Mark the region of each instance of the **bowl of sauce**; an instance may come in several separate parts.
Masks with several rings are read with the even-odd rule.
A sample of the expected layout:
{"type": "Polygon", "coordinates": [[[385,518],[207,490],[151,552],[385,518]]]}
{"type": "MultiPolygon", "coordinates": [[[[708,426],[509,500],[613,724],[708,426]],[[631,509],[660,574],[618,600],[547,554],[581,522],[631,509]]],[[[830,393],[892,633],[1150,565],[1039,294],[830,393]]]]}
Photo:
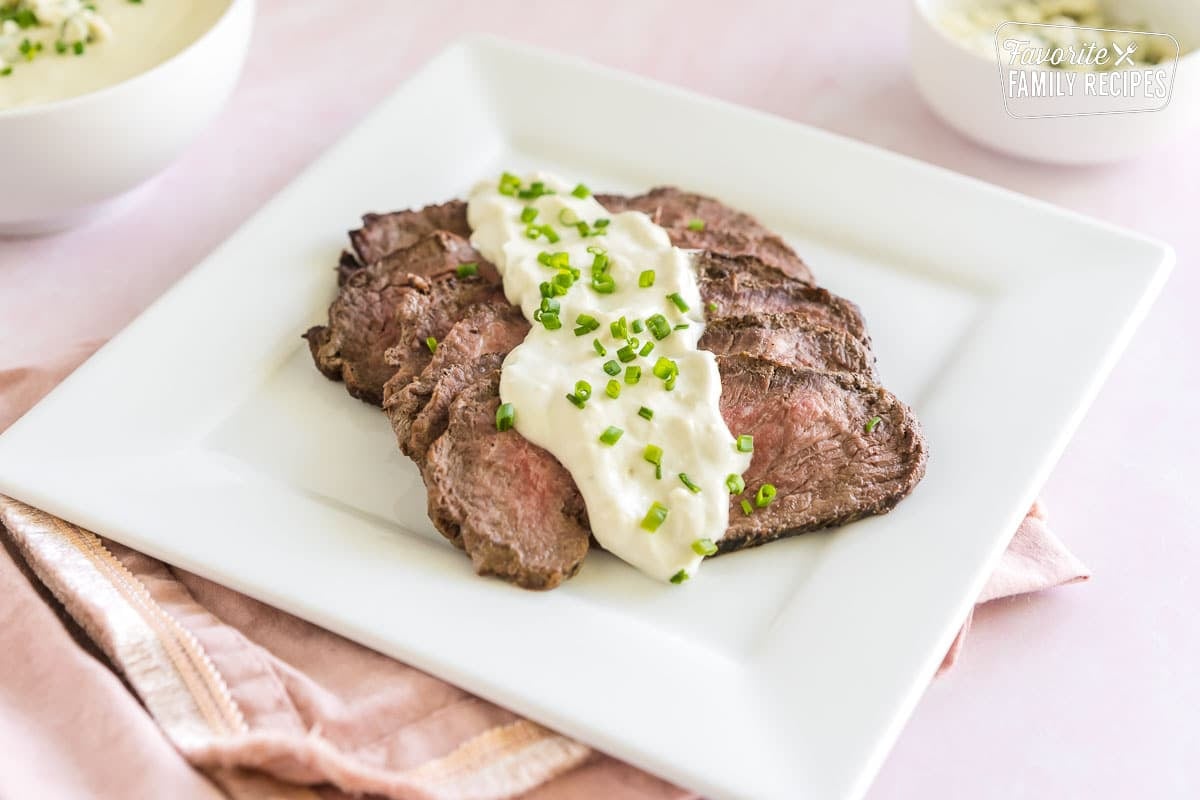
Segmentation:
{"type": "Polygon", "coordinates": [[[0,148],[6,153],[4,191],[0,192],[0,235],[30,235],[62,230],[87,220],[173,162],[224,106],[236,83],[249,47],[255,0],[0,0],[0,148]]]}

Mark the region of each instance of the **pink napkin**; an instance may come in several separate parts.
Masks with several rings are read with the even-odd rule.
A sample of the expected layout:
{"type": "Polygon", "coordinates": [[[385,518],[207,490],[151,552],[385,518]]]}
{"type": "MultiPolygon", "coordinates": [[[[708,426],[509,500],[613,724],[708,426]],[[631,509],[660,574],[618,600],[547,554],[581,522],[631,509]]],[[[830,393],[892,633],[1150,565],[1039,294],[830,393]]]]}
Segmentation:
{"type": "MultiPolygon", "coordinates": [[[[620,797],[632,800],[691,797],[689,793],[412,668],[223,587],[150,558],[11,499],[0,497],[0,516],[8,552],[0,555],[0,584],[10,609],[0,620],[0,747],[24,756],[0,773],[0,796],[115,796],[337,798],[361,794],[408,800],[488,800],[520,796],[540,800],[581,797],[620,797]],[[141,708],[115,676],[119,675],[141,702],[141,708]]],[[[1085,580],[1090,574],[1048,529],[1040,506],[1035,506],[1020,526],[979,601],[1085,580]]],[[[0,429],[4,429],[95,348],[86,344],[50,363],[0,371],[0,429]]],[[[941,667],[951,667],[961,649],[968,618],[941,667]]]]}

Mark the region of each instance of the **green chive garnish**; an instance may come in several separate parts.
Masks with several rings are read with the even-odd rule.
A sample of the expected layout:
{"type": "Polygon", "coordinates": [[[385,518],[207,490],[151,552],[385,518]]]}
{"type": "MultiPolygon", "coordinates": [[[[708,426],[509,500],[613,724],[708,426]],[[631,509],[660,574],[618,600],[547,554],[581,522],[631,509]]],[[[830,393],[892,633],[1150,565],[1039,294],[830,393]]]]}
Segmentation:
{"type": "Polygon", "coordinates": [[[512,403],[504,403],[498,407],[495,421],[497,431],[503,432],[512,429],[515,423],[515,410],[512,403]]]}
{"type": "Polygon", "coordinates": [[[606,395],[613,399],[619,398],[621,390],[621,385],[616,379],[610,379],[606,385],[606,395]]]}
{"type": "Polygon", "coordinates": [[[679,473],[679,477],[682,483],[694,494],[700,492],[701,488],[692,481],[686,473],[679,473]]]}
{"type": "Polygon", "coordinates": [[[639,382],[641,374],[641,367],[637,365],[631,365],[626,368],[624,380],[627,385],[634,385],[639,382]]]}
{"type": "Polygon", "coordinates": [[[617,351],[618,359],[623,363],[627,363],[634,360],[637,356],[636,350],[628,344],[626,344],[617,351]]]}
{"type": "Polygon", "coordinates": [[[660,357],[656,362],[653,368],[653,374],[657,377],[664,380],[670,380],[678,374],[678,367],[675,362],[665,357],[660,357]]]}
{"type": "Polygon", "coordinates": [[[579,223],[579,219],[571,209],[565,207],[559,210],[558,221],[565,226],[574,226],[579,223]]]}
{"type": "Polygon", "coordinates": [[[589,399],[592,393],[592,386],[586,381],[580,380],[575,385],[575,395],[585,401],[589,399]]]}
{"type": "Polygon", "coordinates": [[[540,321],[547,330],[556,330],[561,328],[562,324],[560,319],[558,313],[553,312],[542,314],[540,321]]]}
{"type": "Polygon", "coordinates": [[[515,196],[520,188],[521,182],[519,177],[508,172],[504,172],[500,178],[499,187],[499,191],[502,195],[511,196],[515,196]]]}
{"type": "Polygon", "coordinates": [[[648,420],[648,421],[653,419],[654,414],[653,410],[645,406],[641,406],[638,411],[638,415],[644,419],[648,420]]]}
{"type": "Polygon", "coordinates": [[[645,330],[644,324],[641,319],[635,319],[630,326],[631,330],[635,333],[641,333],[645,330]]]}
{"type": "Polygon", "coordinates": [[[614,426],[608,426],[605,430],[599,437],[599,441],[605,445],[612,446],[620,439],[624,432],[622,429],[614,426]]]}
{"type": "Polygon", "coordinates": [[[606,255],[608,251],[604,248],[596,245],[592,245],[587,247],[587,253],[595,255],[606,255]]]}
{"type": "Polygon", "coordinates": [[[669,579],[672,584],[678,585],[683,583],[689,579],[689,574],[682,568],[669,579]]]}
{"type": "Polygon", "coordinates": [[[643,456],[644,460],[657,466],[661,464],[663,452],[662,448],[653,444],[647,444],[643,452],[643,456]]]}
{"type": "Polygon", "coordinates": [[[580,314],[577,318],[574,332],[576,336],[582,336],[597,330],[600,326],[599,322],[596,318],[586,314],[580,314]]]}
{"type": "Polygon", "coordinates": [[[610,323],[610,331],[613,338],[619,340],[628,338],[628,328],[626,318],[623,316],[617,320],[610,323]]]}
{"type": "Polygon", "coordinates": [[[589,189],[585,184],[580,183],[572,190],[571,194],[577,198],[584,199],[592,195],[589,189]]]}
{"type": "Polygon", "coordinates": [[[668,515],[668,508],[655,500],[651,505],[647,513],[641,523],[641,528],[652,533],[656,531],[665,521],[668,515]]]}
{"type": "Polygon", "coordinates": [[[611,294],[615,292],[616,288],[615,282],[611,275],[605,274],[597,274],[592,276],[591,284],[594,291],[600,294],[611,294]]]}
{"type": "Polygon", "coordinates": [[[665,316],[657,313],[646,319],[646,324],[652,334],[657,340],[661,340],[667,337],[671,332],[671,326],[665,316]]]}
{"type": "Polygon", "coordinates": [[[679,311],[685,313],[690,310],[690,307],[678,292],[667,295],[667,297],[676,307],[679,311]]]}
{"type": "Polygon", "coordinates": [[[436,352],[438,345],[437,339],[431,336],[426,338],[425,342],[427,347],[431,354],[436,352]]]}
{"type": "Polygon", "coordinates": [[[685,330],[690,328],[690,325],[686,323],[682,323],[674,325],[674,330],[678,331],[679,330],[685,330]]]}
{"type": "Polygon", "coordinates": [[[882,421],[881,417],[877,416],[873,416],[865,425],[865,431],[870,435],[882,421]]]}
{"type": "Polygon", "coordinates": [[[599,339],[594,339],[593,346],[595,350],[600,357],[604,357],[607,355],[607,351],[603,344],[601,343],[599,339]]]}
{"type": "Polygon", "coordinates": [[[456,269],[457,278],[465,278],[477,275],[478,273],[478,262],[465,262],[458,265],[456,269]]]}
{"type": "Polygon", "coordinates": [[[567,400],[581,410],[585,408],[586,404],[586,400],[574,394],[566,394],[565,396],[567,400]]]}
{"type": "Polygon", "coordinates": [[[610,224],[610,220],[606,218],[598,218],[593,223],[594,227],[600,229],[604,229],[610,224]]]}
{"type": "Polygon", "coordinates": [[[744,515],[750,516],[753,512],[753,508],[748,500],[742,500],[740,505],[744,515]]]}
{"type": "Polygon", "coordinates": [[[725,483],[731,495],[736,495],[741,493],[745,488],[744,480],[741,475],[735,474],[729,474],[726,479],[725,483]]]}
{"type": "Polygon", "coordinates": [[[525,206],[520,215],[520,220],[524,223],[531,223],[535,220],[539,213],[537,209],[531,206],[525,206]]]}
{"type": "Polygon", "coordinates": [[[646,342],[643,346],[639,351],[639,355],[642,357],[648,356],[655,346],[653,342],[646,342]]]}
{"type": "Polygon", "coordinates": [[[764,483],[759,489],[756,494],[755,501],[756,506],[761,508],[769,505],[775,499],[777,491],[775,486],[769,483],[764,483]]]}
{"type": "Polygon", "coordinates": [[[603,251],[592,254],[594,255],[592,266],[593,274],[604,273],[608,271],[610,261],[606,251],[603,251]]]}
{"type": "Polygon", "coordinates": [[[707,310],[710,314],[714,314],[718,312],[718,306],[715,302],[711,302],[706,305],[707,310]]]}
{"type": "Polygon", "coordinates": [[[716,553],[718,549],[711,539],[703,538],[694,541],[691,547],[696,554],[703,556],[710,556],[716,553]]]}
{"type": "Polygon", "coordinates": [[[699,232],[705,230],[705,223],[702,219],[694,218],[689,221],[687,226],[689,230],[699,232]]]}
{"type": "Polygon", "coordinates": [[[621,366],[616,360],[609,360],[603,364],[603,371],[610,376],[615,376],[621,373],[621,366]]]}
{"type": "Polygon", "coordinates": [[[646,270],[640,273],[638,284],[640,288],[648,288],[654,285],[656,274],[654,270],[646,270]]]}
{"type": "Polygon", "coordinates": [[[748,453],[753,452],[754,446],[753,435],[741,435],[737,437],[736,444],[736,448],[739,452],[748,453]]]}

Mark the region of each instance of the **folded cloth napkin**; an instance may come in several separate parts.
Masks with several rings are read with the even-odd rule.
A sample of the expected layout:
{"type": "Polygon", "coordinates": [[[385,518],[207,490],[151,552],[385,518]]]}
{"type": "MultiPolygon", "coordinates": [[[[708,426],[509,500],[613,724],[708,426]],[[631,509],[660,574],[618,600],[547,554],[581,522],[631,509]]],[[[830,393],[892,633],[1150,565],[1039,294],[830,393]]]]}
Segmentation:
{"type": "MultiPolygon", "coordinates": [[[[537,800],[595,797],[653,800],[690,797],[689,793],[412,668],[233,591],[119,545],[15,500],[0,496],[0,523],[6,531],[7,559],[0,553],[0,581],[11,611],[0,619],[0,747],[28,755],[18,766],[0,772],[0,796],[116,796],[332,798],[367,795],[408,800],[487,800],[520,796],[537,800]],[[72,633],[135,692],[144,713],[116,680],[68,638],[72,633]],[[145,722],[151,718],[180,755],[212,783],[185,769],[145,722]],[[47,614],[38,592],[47,593],[60,621],[47,614]]],[[[1042,510],[1036,505],[1021,525],[979,601],[1088,579],[1088,572],[1047,528],[1042,510]]],[[[83,346],[55,362],[0,371],[0,430],[8,425],[93,349],[83,346]]],[[[950,667],[961,649],[968,619],[941,667],[950,667]]]]}

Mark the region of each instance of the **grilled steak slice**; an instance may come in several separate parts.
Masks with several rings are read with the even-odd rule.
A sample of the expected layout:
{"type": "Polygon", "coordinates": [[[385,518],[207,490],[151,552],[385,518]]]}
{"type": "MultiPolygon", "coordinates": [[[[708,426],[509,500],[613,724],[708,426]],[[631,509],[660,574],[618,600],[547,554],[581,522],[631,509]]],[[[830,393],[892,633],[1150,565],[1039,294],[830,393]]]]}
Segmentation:
{"type": "Polygon", "coordinates": [[[850,335],[844,328],[830,328],[810,322],[806,311],[791,311],[777,314],[752,314],[735,317],[720,317],[709,322],[699,342],[700,347],[721,355],[748,354],[765,358],[788,366],[812,368],[820,370],[856,373],[870,379],[874,377],[874,358],[859,340],[850,335]]]}
{"type": "Polygon", "coordinates": [[[377,261],[390,253],[409,247],[422,238],[436,231],[447,231],[468,240],[471,232],[466,220],[466,202],[457,199],[438,205],[430,205],[420,209],[400,211],[382,214],[370,213],[363,215],[363,226],[348,233],[360,264],[367,265],[377,261]]]}
{"type": "Polygon", "coordinates": [[[529,326],[518,307],[495,304],[478,306],[468,311],[465,317],[455,324],[440,342],[436,352],[421,374],[406,383],[401,383],[397,375],[384,387],[384,406],[402,451],[420,465],[424,462],[427,449],[444,430],[448,420],[449,407],[468,376],[473,374],[472,364],[481,363],[480,356],[498,353],[492,368],[497,368],[505,355],[520,343],[529,331],[529,326]]]}
{"type": "Polygon", "coordinates": [[[707,252],[698,256],[696,264],[700,281],[701,295],[712,316],[730,317],[756,313],[770,314],[796,311],[803,312],[810,324],[843,329],[860,341],[869,351],[870,341],[861,312],[855,304],[822,288],[788,278],[760,260],[745,256],[733,258],[707,252]]]}
{"type": "Polygon", "coordinates": [[[710,197],[683,191],[673,187],[658,187],[645,194],[632,197],[612,195],[598,195],[597,200],[613,213],[629,210],[642,211],[667,230],[674,245],[684,248],[713,251],[733,256],[746,255],[755,257],[795,279],[811,283],[813,279],[812,273],[797,254],[780,237],[763,226],[752,216],[731,208],[710,197]],[[705,223],[699,231],[689,227],[695,219],[705,223]]]}
{"type": "Polygon", "coordinates": [[[329,309],[329,325],[313,327],[304,334],[318,369],[329,378],[344,381],[350,395],[377,405],[381,403],[383,385],[397,370],[385,360],[385,352],[413,329],[412,310],[438,305],[427,299],[435,286],[441,291],[446,284],[466,284],[484,290],[473,294],[499,293],[499,277],[494,268],[482,262],[477,252],[461,237],[438,230],[408,247],[352,273],[329,309]],[[454,270],[465,261],[480,262],[478,277],[463,280],[457,279],[454,270]],[[408,310],[409,316],[401,319],[395,315],[400,308],[408,310]]]}
{"type": "Polygon", "coordinates": [[[494,368],[459,393],[451,405],[447,429],[430,448],[423,473],[428,491],[429,513],[437,528],[452,541],[458,541],[470,556],[477,574],[494,575],[529,589],[550,589],[576,573],[589,548],[589,533],[583,501],[567,470],[551,455],[514,431],[498,432],[495,425],[500,371],[494,368]]]}
{"type": "Polygon", "coordinates": [[[885,390],[856,375],[790,367],[747,355],[720,356],[722,383],[721,409],[725,420],[734,435],[754,435],[754,458],[745,475],[746,493],[731,498],[730,523],[725,536],[718,543],[721,553],[741,549],[802,532],[845,524],[867,516],[885,513],[908,495],[923,476],[927,458],[925,442],[913,412],[885,390]],[[771,504],[746,516],[739,503],[747,498],[753,506],[755,493],[763,483],[774,483],[778,495],[771,504]],[[870,433],[865,428],[876,415],[881,419],[870,433]]]}

